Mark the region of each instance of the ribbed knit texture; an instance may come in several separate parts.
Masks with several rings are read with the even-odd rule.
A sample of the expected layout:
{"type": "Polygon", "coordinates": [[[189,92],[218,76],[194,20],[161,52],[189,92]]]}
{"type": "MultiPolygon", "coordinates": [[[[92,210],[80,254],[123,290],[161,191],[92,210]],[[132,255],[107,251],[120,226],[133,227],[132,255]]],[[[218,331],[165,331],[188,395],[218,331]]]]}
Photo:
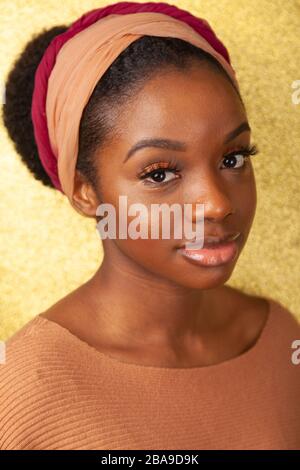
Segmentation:
{"type": "Polygon", "coordinates": [[[291,344],[296,339],[300,339],[300,325],[292,313],[275,300],[269,299],[270,307],[268,319],[256,344],[243,354],[218,364],[205,367],[173,368],[142,365],[127,363],[100,352],[75,336],[65,328],[41,316],[36,316],[6,342],[6,363],[0,366],[0,449],[193,449],[300,449],[300,365],[294,365],[291,359],[293,350],[291,344]]]}

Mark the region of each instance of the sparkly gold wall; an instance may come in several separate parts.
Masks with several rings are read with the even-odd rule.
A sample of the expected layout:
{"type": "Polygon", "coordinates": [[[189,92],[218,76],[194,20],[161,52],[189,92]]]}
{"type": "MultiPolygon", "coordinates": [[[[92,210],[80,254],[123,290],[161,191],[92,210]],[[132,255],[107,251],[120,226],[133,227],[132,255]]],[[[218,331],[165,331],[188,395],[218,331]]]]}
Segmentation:
{"type": "MultiPolygon", "coordinates": [[[[255,221],[247,244],[228,283],[247,292],[271,296],[284,304],[300,319],[300,296],[299,281],[300,251],[299,218],[300,196],[300,105],[292,102],[292,83],[300,78],[300,0],[181,0],[173,3],[207,19],[228,48],[240,83],[253,133],[253,140],[259,145],[260,153],[253,161],[257,179],[258,203],[255,221]]],[[[34,316],[84,282],[94,273],[102,259],[101,245],[93,222],[76,213],[63,195],[45,187],[31,176],[18,157],[1,124],[0,171],[1,176],[0,219],[0,339],[6,339],[34,316]]],[[[111,2],[87,0],[42,1],[34,0],[0,0],[1,29],[0,36],[0,77],[2,85],[11,63],[32,35],[44,28],[71,22],[88,10],[106,5],[111,2]]]]}

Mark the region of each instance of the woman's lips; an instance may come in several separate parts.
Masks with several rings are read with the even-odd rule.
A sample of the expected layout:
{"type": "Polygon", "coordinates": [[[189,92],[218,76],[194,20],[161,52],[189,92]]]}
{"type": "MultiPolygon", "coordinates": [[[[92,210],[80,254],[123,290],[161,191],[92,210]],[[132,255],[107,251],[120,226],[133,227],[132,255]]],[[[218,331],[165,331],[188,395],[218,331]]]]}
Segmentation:
{"type": "Polygon", "coordinates": [[[188,249],[183,247],[178,249],[179,253],[192,262],[204,266],[217,266],[225,264],[230,262],[237,256],[238,252],[238,245],[235,238],[235,240],[219,242],[219,243],[210,245],[200,249],[188,249]]]}

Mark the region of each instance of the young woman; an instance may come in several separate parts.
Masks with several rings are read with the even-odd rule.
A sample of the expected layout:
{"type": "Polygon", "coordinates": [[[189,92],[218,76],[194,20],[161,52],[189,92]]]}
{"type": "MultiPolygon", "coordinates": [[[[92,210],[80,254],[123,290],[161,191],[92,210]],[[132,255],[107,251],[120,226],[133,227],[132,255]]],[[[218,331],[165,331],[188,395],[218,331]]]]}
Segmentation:
{"type": "Polygon", "coordinates": [[[203,249],[187,247],[187,238],[108,238],[103,240],[104,260],[91,279],[30,321],[6,342],[6,364],[0,366],[0,449],[300,449],[300,370],[292,359],[292,343],[300,337],[300,326],[292,313],[272,298],[249,295],[226,285],[249,235],[256,209],[256,187],[251,158],[258,150],[251,142],[251,128],[228,53],[207,22],[166,3],[119,2],[87,13],[71,26],[56,27],[33,38],[15,64],[7,80],[4,122],[17,150],[34,176],[45,184],[62,191],[80,214],[101,221],[97,208],[104,202],[119,210],[121,196],[126,196],[128,205],[142,203],[148,210],[155,204],[191,204],[190,223],[197,223],[197,204],[204,204],[204,245],[203,249]]]}

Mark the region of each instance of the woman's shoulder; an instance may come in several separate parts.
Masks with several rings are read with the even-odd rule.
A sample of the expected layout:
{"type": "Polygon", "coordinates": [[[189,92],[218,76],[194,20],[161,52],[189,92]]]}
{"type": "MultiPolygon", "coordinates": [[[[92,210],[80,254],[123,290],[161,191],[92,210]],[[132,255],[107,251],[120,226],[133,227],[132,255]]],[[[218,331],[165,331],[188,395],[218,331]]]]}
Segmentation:
{"type": "Polygon", "coordinates": [[[45,319],[39,314],[30,320],[5,342],[5,360],[0,365],[0,449],[14,448],[19,445],[26,446],[31,440],[28,423],[33,430],[39,430],[41,420],[51,418],[54,408],[63,410],[65,403],[69,403],[70,397],[70,389],[74,394],[81,383],[86,383],[86,375],[90,365],[88,359],[85,362],[85,350],[81,351],[80,344],[75,344],[65,330],[54,323],[45,319]]]}
{"type": "Polygon", "coordinates": [[[4,349],[5,355],[3,363],[0,366],[0,404],[5,393],[13,393],[14,388],[22,384],[22,387],[26,388],[26,383],[29,382],[33,384],[40,380],[40,374],[47,370],[52,357],[59,343],[59,338],[54,330],[38,315],[30,320],[12,335],[9,339],[4,342],[4,349]]]}
{"type": "MultiPolygon", "coordinates": [[[[268,324],[270,320],[275,318],[277,325],[284,325],[287,332],[288,331],[297,332],[300,328],[300,318],[296,312],[294,312],[286,305],[281,301],[272,296],[266,295],[264,296],[248,294],[230,286],[225,286],[224,293],[222,300],[223,303],[227,301],[232,305],[234,310],[245,313],[244,317],[249,319],[260,318],[262,327],[268,324]]],[[[271,326],[275,326],[274,321],[271,326]]]]}
{"type": "Polygon", "coordinates": [[[21,361],[24,365],[28,360],[30,364],[38,360],[39,356],[38,352],[45,347],[45,343],[41,340],[44,334],[51,335],[51,331],[45,330],[45,325],[39,315],[36,316],[29,320],[21,327],[8,339],[4,342],[5,346],[5,356],[4,367],[0,367],[0,374],[7,370],[12,366],[17,366],[21,361]]]}
{"type": "Polygon", "coordinates": [[[60,319],[77,317],[77,310],[80,310],[78,297],[72,302],[69,300],[74,298],[74,293],[70,293],[45,310],[41,312],[28,321],[5,342],[6,356],[5,367],[0,369],[0,374],[10,369],[14,371],[19,363],[23,365],[26,363],[32,365],[31,369],[35,366],[41,367],[54,361],[54,359],[62,356],[62,352],[66,353],[73,343],[71,341],[66,328],[59,328],[60,319]]]}
{"type": "Polygon", "coordinates": [[[269,307],[269,316],[272,317],[272,324],[275,330],[276,328],[278,333],[281,337],[285,332],[285,336],[289,337],[293,337],[296,335],[299,340],[300,338],[300,319],[297,313],[290,308],[281,301],[269,296],[264,298],[268,301],[269,307]]]}
{"type": "MultiPolygon", "coordinates": [[[[281,301],[272,296],[264,296],[248,294],[230,286],[226,286],[223,293],[222,303],[227,306],[228,304],[233,313],[233,317],[237,318],[237,331],[239,336],[243,338],[244,343],[250,348],[258,344],[262,346],[264,350],[268,348],[273,355],[290,354],[293,342],[300,340],[300,322],[297,314],[281,301]]],[[[255,348],[259,352],[262,348],[255,348]]]]}
{"type": "Polygon", "coordinates": [[[300,385],[300,363],[297,369],[293,360],[297,348],[299,351],[298,355],[300,360],[300,323],[297,314],[281,301],[272,296],[254,297],[254,299],[258,301],[257,306],[257,313],[262,315],[262,312],[265,311],[265,306],[267,306],[267,314],[257,342],[262,346],[256,350],[263,353],[265,360],[282,371],[284,368],[287,373],[291,373],[293,380],[297,379],[297,384],[300,385]]]}
{"type": "Polygon", "coordinates": [[[272,297],[267,297],[270,304],[270,313],[269,338],[274,350],[276,350],[278,358],[288,361],[293,373],[297,368],[298,380],[298,385],[300,385],[300,320],[296,312],[293,311],[281,301],[277,300],[272,297]],[[297,355],[299,360],[294,361],[297,355]]]}
{"type": "Polygon", "coordinates": [[[25,398],[30,402],[37,401],[38,395],[47,394],[53,389],[61,386],[61,382],[68,373],[68,367],[70,367],[70,363],[84,366],[84,355],[80,349],[80,345],[74,345],[65,329],[59,327],[53,322],[47,320],[40,314],[38,314],[24,325],[7,340],[4,342],[5,360],[0,365],[0,421],[5,405],[9,406],[10,401],[21,405],[25,398]]]}

